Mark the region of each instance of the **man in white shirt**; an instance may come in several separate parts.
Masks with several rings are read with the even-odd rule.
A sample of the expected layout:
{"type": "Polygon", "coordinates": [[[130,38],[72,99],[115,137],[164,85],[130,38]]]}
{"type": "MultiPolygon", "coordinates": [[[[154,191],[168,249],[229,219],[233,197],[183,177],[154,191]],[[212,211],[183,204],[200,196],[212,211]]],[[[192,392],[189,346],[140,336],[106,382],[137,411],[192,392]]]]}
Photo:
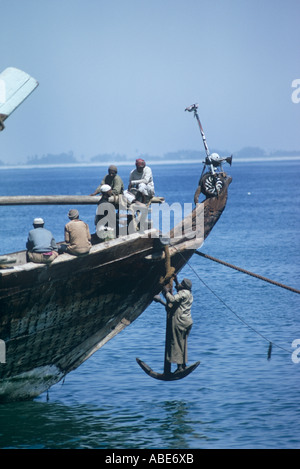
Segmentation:
{"type": "Polygon", "coordinates": [[[136,159],[136,169],[132,170],[130,174],[128,190],[136,196],[137,200],[147,203],[155,194],[153,178],[152,171],[150,167],[146,166],[146,162],[142,159],[136,159]]]}

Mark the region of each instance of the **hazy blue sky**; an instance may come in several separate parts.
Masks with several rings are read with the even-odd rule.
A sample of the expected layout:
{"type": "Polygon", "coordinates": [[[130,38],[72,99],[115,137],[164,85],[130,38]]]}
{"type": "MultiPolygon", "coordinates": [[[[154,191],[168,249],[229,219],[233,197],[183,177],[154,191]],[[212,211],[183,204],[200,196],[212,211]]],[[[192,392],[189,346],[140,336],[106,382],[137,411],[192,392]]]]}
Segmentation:
{"type": "Polygon", "coordinates": [[[13,66],[23,69],[39,81],[39,87],[6,122],[6,128],[0,135],[0,160],[13,162],[26,161],[28,156],[74,151],[75,158],[89,158],[100,153],[120,153],[135,157],[141,154],[161,155],[183,149],[204,149],[196,122],[191,115],[184,111],[185,107],[195,102],[199,103],[199,113],[209,146],[234,152],[246,146],[259,146],[268,151],[280,149],[300,150],[300,105],[292,102],[292,81],[300,78],[300,0],[53,0],[0,0],[1,35],[0,50],[0,70],[13,66]]]}

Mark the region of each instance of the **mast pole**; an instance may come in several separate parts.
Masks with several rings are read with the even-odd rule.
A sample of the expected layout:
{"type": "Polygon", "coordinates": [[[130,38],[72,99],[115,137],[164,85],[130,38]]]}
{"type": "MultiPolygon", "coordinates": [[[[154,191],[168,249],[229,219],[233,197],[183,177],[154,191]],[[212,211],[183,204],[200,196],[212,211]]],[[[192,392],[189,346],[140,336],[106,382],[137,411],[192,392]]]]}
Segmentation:
{"type": "MultiPolygon", "coordinates": [[[[196,119],[198,123],[203,142],[206,154],[206,159],[205,164],[210,164],[212,174],[214,174],[214,169],[211,161],[210,154],[203,128],[198,114],[197,112],[198,104],[193,104],[185,109],[185,111],[194,112],[194,116],[196,119]]],[[[202,175],[204,171],[205,166],[203,169],[202,175]]]]}

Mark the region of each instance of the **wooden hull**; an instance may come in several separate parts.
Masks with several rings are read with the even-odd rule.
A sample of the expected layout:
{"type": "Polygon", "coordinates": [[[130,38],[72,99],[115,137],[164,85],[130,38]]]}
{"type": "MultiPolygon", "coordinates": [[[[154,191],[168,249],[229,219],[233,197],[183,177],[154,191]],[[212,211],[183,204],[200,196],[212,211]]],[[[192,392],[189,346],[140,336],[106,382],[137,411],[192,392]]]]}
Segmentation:
{"type": "MultiPolygon", "coordinates": [[[[59,381],[68,373],[76,368],[92,354],[132,322],[149,306],[154,296],[161,291],[163,280],[166,276],[166,252],[170,255],[172,268],[179,272],[207,236],[225,208],[227,197],[227,187],[220,197],[208,199],[197,207],[193,214],[194,221],[200,212],[204,218],[204,227],[195,235],[185,232],[179,237],[174,237],[175,229],[170,233],[171,239],[168,250],[159,242],[157,231],[151,230],[142,234],[137,233],[105,243],[94,245],[87,256],[76,257],[65,254],[61,255],[50,265],[27,263],[23,264],[18,260],[12,268],[0,270],[0,338],[5,344],[5,363],[0,363],[0,401],[9,401],[31,399],[40,394],[59,381]]],[[[15,254],[18,259],[26,256],[23,252],[15,254]]]]}

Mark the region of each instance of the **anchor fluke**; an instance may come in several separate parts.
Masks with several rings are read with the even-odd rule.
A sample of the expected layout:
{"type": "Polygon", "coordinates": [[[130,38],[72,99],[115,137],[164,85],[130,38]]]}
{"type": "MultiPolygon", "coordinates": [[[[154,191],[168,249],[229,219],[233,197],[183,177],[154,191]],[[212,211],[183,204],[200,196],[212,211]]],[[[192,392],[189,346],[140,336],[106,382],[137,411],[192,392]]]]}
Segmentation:
{"type": "Polygon", "coordinates": [[[182,370],[173,372],[173,373],[168,371],[164,371],[164,373],[158,373],[154,371],[144,362],[138,358],[136,358],[136,360],[139,365],[143,370],[144,372],[153,378],[164,381],[172,381],[179,380],[184,378],[194,371],[198,366],[200,363],[200,361],[196,362],[192,365],[188,366],[182,370]]]}

